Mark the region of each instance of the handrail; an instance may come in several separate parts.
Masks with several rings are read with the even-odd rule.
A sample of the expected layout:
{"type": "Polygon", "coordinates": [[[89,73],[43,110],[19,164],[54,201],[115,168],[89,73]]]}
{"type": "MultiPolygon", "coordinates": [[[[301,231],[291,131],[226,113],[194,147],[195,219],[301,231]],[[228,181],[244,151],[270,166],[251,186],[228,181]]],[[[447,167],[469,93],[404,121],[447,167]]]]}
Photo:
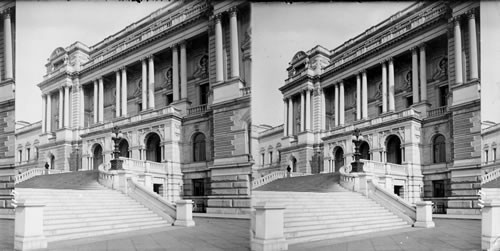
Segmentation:
{"type": "Polygon", "coordinates": [[[416,208],[407,202],[396,195],[391,193],[387,191],[383,188],[379,186],[371,180],[368,180],[368,189],[369,187],[368,197],[378,202],[378,203],[397,215],[410,224],[414,224],[416,220],[416,208]]]}
{"type": "Polygon", "coordinates": [[[500,177],[500,168],[498,168],[489,173],[485,174],[481,176],[481,185],[482,185],[496,179],[500,177]]]}
{"type": "Polygon", "coordinates": [[[286,172],[283,170],[279,170],[281,171],[276,171],[266,175],[253,181],[252,183],[253,189],[257,188],[261,186],[269,183],[275,180],[286,177],[286,172]]]}
{"type": "Polygon", "coordinates": [[[176,206],[168,202],[164,199],[158,195],[148,190],[141,185],[137,183],[131,178],[127,178],[127,194],[134,199],[140,202],[145,206],[166,220],[173,223],[176,218],[176,206]]]}
{"type": "Polygon", "coordinates": [[[46,171],[46,169],[44,168],[34,168],[30,169],[25,171],[25,172],[15,175],[15,179],[14,184],[18,184],[19,183],[27,180],[39,175],[43,175],[46,171]]]}

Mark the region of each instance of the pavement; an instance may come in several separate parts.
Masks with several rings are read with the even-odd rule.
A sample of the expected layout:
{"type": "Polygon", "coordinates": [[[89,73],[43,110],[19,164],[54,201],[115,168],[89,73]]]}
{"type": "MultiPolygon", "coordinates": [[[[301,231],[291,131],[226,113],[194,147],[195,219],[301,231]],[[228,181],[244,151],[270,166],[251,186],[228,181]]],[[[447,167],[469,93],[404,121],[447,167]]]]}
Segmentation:
{"type": "Polygon", "coordinates": [[[87,238],[76,240],[72,240],[49,243],[48,248],[43,250],[58,251],[81,251],[85,250],[100,251],[109,251],[114,250],[118,251],[155,250],[177,250],[181,251],[196,250],[218,251],[221,250],[250,250],[250,221],[242,219],[225,219],[203,218],[195,218],[196,227],[167,227],[135,231],[126,233],[87,238]]]}
{"type": "Polygon", "coordinates": [[[14,220],[2,219],[0,219],[0,250],[4,251],[5,250],[13,250],[14,248],[14,220]]]}
{"type": "Polygon", "coordinates": [[[438,219],[434,219],[436,227],[431,229],[411,228],[395,230],[366,234],[359,236],[297,244],[289,246],[289,250],[293,251],[306,250],[331,250],[348,251],[393,250],[413,250],[417,251],[428,250],[469,250],[481,250],[481,220],[438,219]]]}

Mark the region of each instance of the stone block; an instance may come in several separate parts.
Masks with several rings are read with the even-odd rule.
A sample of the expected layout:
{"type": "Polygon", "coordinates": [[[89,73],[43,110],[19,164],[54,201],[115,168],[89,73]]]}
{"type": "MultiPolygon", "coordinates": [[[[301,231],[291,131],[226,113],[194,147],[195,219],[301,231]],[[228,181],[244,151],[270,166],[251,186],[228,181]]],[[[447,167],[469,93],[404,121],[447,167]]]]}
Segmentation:
{"type": "Polygon", "coordinates": [[[10,189],[0,189],[0,195],[10,195],[11,191],[10,189]]]}
{"type": "Polygon", "coordinates": [[[476,196],[477,194],[477,190],[452,190],[452,196],[476,196]]]}
{"type": "Polygon", "coordinates": [[[233,205],[232,200],[228,199],[229,200],[221,199],[209,199],[207,204],[208,204],[209,207],[232,207],[233,205]]]}
{"type": "Polygon", "coordinates": [[[216,183],[211,183],[211,187],[214,188],[231,188],[233,187],[233,183],[229,182],[220,182],[216,183]]]}
{"type": "Polygon", "coordinates": [[[472,201],[448,201],[448,207],[451,208],[472,208],[472,201]]]}
{"type": "Polygon", "coordinates": [[[9,176],[0,176],[0,182],[10,182],[11,181],[11,177],[9,176]]]}
{"type": "Polygon", "coordinates": [[[238,176],[234,175],[227,175],[225,176],[212,176],[211,179],[212,182],[223,181],[236,181],[238,180],[238,176]]]}
{"type": "Polygon", "coordinates": [[[481,213],[479,209],[474,209],[456,208],[448,208],[447,210],[447,214],[454,215],[480,215],[481,213]]]}
{"type": "Polygon", "coordinates": [[[212,195],[234,195],[238,194],[238,190],[236,189],[212,189],[212,195]]]}
{"type": "Polygon", "coordinates": [[[474,184],[470,183],[454,183],[452,184],[451,185],[451,189],[472,189],[472,185],[474,184]]]}
{"type": "Polygon", "coordinates": [[[236,199],[234,200],[233,201],[233,206],[236,207],[241,207],[250,208],[251,204],[251,200],[249,199],[236,199]]]}
{"type": "Polygon", "coordinates": [[[238,194],[243,195],[250,195],[249,189],[248,188],[246,189],[238,189],[238,194]]]}
{"type": "Polygon", "coordinates": [[[469,176],[465,177],[452,177],[451,180],[452,183],[465,182],[474,182],[472,183],[478,182],[478,177],[476,176],[469,176]]]}
{"type": "Polygon", "coordinates": [[[249,175],[238,175],[238,180],[240,180],[249,181],[250,179],[249,180],[249,175]]]}
{"type": "Polygon", "coordinates": [[[249,186],[249,182],[245,181],[241,181],[243,182],[235,182],[233,183],[233,187],[238,188],[248,188],[249,186]]]}

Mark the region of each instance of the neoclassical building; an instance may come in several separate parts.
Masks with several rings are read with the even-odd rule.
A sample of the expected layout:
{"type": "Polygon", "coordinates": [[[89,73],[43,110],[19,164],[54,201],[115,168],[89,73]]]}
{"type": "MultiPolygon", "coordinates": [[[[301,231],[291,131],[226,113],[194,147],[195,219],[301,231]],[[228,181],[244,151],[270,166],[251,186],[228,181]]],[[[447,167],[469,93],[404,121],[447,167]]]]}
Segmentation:
{"type": "Polygon", "coordinates": [[[15,30],[16,24],[15,1],[8,1],[0,3],[0,14],[3,25],[0,25],[0,219],[5,218],[14,218],[13,209],[10,202],[12,198],[10,194],[14,186],[14,147],[15,143],[14,139],[15,121],[15,56],[15,30]]]}
{"type": "Polygon", "coordinates": [[[250,71],[251,55],[250,5],[241,1],[221,2],[193,1],[180,1],[170,3],[120,31],[91,46],[76,42],[66,47],[57,47],[50,56],[46,65],[47,72],[39,86],[42,94],[42,120],[39,126],[31,125],[19,131],[17,136],[26,140],[17,144],[20,163],[37,158],[33,163],[39,167],[48,164],[50,169],[73,171],[98,169],[101,164],[106,165],[112,157],[113,147],[110,130],[117,125],[123,134],[119,147],[122,156],[128,163],[147,164],[165,170],[180,170],[181,173],[152,176],[153,191],[170,200],[180,197],[196,201],[195,211],[202,212],[228,214],[242,214],[248,211],[250,204],[249,183],[252,163],[250,156],[250,96],[251,84],[250,71]],[[35,126],[40,132],[36,139],[29,136],[35,126]]]}
{"type": "Polygon", "coordinates": [[[354,129],[359,128],[363,137],[360,147],[365,170],[374,174],[378,182],[393,188],[393,192],[412,203],[421,200],[433,200],[435,213],[461,214],[479,214],[477,203],[477,192],[480,188],[481,162],[480,94],[481,74],[479,62],[481,54],[480,42],[481,11],[479,2],[418,2],[400,11],[332,50],[318,45],[307,51],[296,52],[289,64],[288,77],[280,90],[283,95],[283,125],[262,131],[258,137],[259,153],[254,170],[262,170],[262,174],[291,167],[292,171],[307,173],[338,172],[340,168],[350,165],[353,160],[354,145],[351,139],[354,129]]]}

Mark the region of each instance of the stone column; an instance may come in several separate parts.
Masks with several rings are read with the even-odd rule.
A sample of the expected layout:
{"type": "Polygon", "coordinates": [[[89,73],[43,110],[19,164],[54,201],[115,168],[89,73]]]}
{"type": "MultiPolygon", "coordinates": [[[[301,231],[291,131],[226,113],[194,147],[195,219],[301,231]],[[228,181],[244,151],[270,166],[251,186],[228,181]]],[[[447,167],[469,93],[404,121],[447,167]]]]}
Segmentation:
{"type": "Polygon", "coordinates": [[[306,91],[305,102],[305,117],[306,115],[305,122],[305,130],[310,130],[311,128],[311,123],[312,119],[311,112],[311,90],[307,89],[306,91]]]}
{"type": "Polygon", "coordinates": [[[79,109],[80,109],[79,115],[80,127],[82,127],[82,129],[85,125],[85,96],[84,89],[83,85],[80,85],[79,88],[79,97],[80,105],[79,109]]]}
{"type": "Polygon", "coordinates": [[[181,95],[181,99],[186,99],[187,97],[187,68],[186,47],[186,43],[185,41],[180,44],[180,75],[181,95]]]}
{"type": "Polygon", "coordinates": [[[115,95],[115,117],[120,117],[121,104],[120,89],[121,82],[120,81],[120,72],[118,71],[115,72],[116,83],[115,90],[116,90],[115,95]]]}
{"type": "Polygon", "coordinates": [[[426,66],[426,59],[425,44],[423,44],[419,46],[420,52],[420,89],[421,101],[427,101],[427,85],[426,66]]]}
{"type": "Polygon", "coordinates": [[[104,103],[103,105],[104,99],[104,88],[103,79],[101,76],[99,79],[99,102],[98,100],[99,106],[99,123],[103,123],[104,122],[103,118],[104,112],[104,103]]]}
{"type": "Polygon", "coordinates": [[[339,124],[339,85],[340,84],[336,83],[334,89],[334,115],[335,121],[334,125],[337,127],[339,124]]]}
{"type": "Polygon", "coordinates": [[[363,119],[368,119],[368,100],[367,77],[367,73],[365,69],[362,73],[362,104],[363,116],[362,114],[363,119]]]}
{"type": "Polygon", "coordinates": [[[122,112],[122,116],[127,116],[127,74],[126,67],[123,67],[121,70],[122,75],[121,79],[122,83],[121,93],[122,95],[121,99],[122,105],[121,104],[122,112]]]}
{"type": "Polygon", "coordinates": [[[344,91],[344,84],[342,80],[339,85],[339,123],[340,125],[344,125],[345,121],[345,110],[344,91]]]}
{"type": "Polygon", "coordinates": [[[11,21],[10,17],[10,13],[8,10],[4,15],[4,44],[5,66],[5,78],[8,79],[13,79],[13,55],[12,40],[11,21]]]}
{"type": "Polygon", "coordinates": [[[288,107],[287,107],[288,105],[287,98],[285,98],[283,99],[284,105],[284,126],[283,128],[285,138],[287,135],[288,137],[288,107]]]}
{"type": "Polygon", "coordinates": [[[388,107],[389,111],[393,112],[395,111],[395,107],[394,92],[395,94],[394,86],[395,82],[394,81],[394,65],[393,58],[389,58],[388,65],[388,80],[389,84],[388,91],[388,107]]]}
{"type": "Polygon", "coordinates": [[[293,135],[293,104],[292,97],[289,97],[288,100],[288,134],[289,136],[293,135]]]}
{"type": "Polygon", "coordinates": [[[236,8],[234,8],[230,10],[230,21],[231,43],[231,69],[232,77],[234,78],[238,78],[240,77],[239,68],[239,53],[238,30],[237,15],[236,8]]]}
{"type": "Polygon", "coordinates": [[[387,66],[385,61],[384,61],[380,64],[382,64],[382,112],[385,113],[387,112],[387,66]]]}
{"type": "Polygon", "coordinates": [[[413,102],[414,104],[418,103],[420,99],[419,96],[419,87],[418,68],[418,57],[417,50],[416,48],[412,48],[411,52],[412,54],[412,84],[413,98],[413,102]]]}
{"type": "Polygon", "coordinates": [[[300,115],[300,119],[301,123],[300,127],[300,131],[304,131],[305,129],[305,95],[304,91],[301,91],[300,96],[301,98],[300,103],[301,101],[300,108],[301,110],[300,115]]]}
{"type": "Polygon", "coordinates": [[[70,93],[69,88],[70,88],[69,86],[65,86],[64,89],[64,127],[68,127],[70,126],[69,123],[70,123],[69,114],[70,107],[69,98],[70,93]]]}
{"type": "Polygon", "coordinates": [[[326,112],[325,97],[325,93],[324,88],[321,88],[321,93],[320,97],[321,101],[321,124],[320,128],[321,130],[325,130],[326,128],[326,112]]]}
{"type": "Polygon", "coordinates": [[[155,108],[154,89],[155,82],[154,69],[154,57],[152,54],[148,59],[148,64],[149,62],[148,69],[149,73],[148,78],[148,108],[153,109],[155,108]]]}
{"type": "Polygon", "coordinates": [[[42,94],[42,133],[45,133],[46,131],[46,126],[47,108],[46,104],[47,100],[47,95],[43,94],[42,94]]]}
{"type": "Polygon", "coordinates": [[[222,31],[222,27],[220,18],[221,18],[220,14],[216,14],[214,18],[215,24],[215,49],[216,71],[216,82],[222,82],[223,80],[223,48],[222,31]]]}
{"type": "Polygon", "coordinates": [[[179,100],[179,65],[178,50],[177,45],[173,45],[172,48],[172,73],[173,93],[173,100],[175,101],[179,100]]]}
{"type": "Polygon", "coordinates": [[[469,37],[470,53],[470,78],[473,79],[478,79],[478,55],[477,40],[476,27],[475,16],[474,12],[470,12],[468,16],[469,37]]]}
{"type": "Polygon", "coordinates": [[[361,83],[360,76],[358,73],[356,76],[356,113],[356,120],[361,120],[361,83]]]}
{"type": "Polygon", "coordinates": [[[46,114],[47,116],[46,118],[47,122],[46,131],[48,132],[52,132],[51,120],[52,116],[51,111],[51,95],[49,92],[47,95],[47,110],[46,114]]]}
{"type": "Polygon", "coordinates": [[[142,111],[145,111],[147,108],[148,103],[147,98],[148,97],[147,92],[148,85],[147,76],[147,64],[146,59],[142,59],[141,61],[142,65],[142,78],[141,80],[142,84],[141,88],[142,100],[141,108],[142,106],[142,111]]]}
{"type": "Polygon", "coordinates": [[[58,111],[59,115],[58,128],[63,128],[64,124],[63,125],[64,119],[64,99],[63,87],[62,87],[60,88],[59,89],[59,107],[58,111]]]}
{"type": "Polygon", "coordinates": [[[461,36],[462,38],[459,18],[455,16],[454,25],[454,31],[455,51],[455,81],[458,85],[459,84],[463,83],[462,72],[462,45],[461,36]]]}
{"type": "Polygon", "coordinates": [[[93,107],[93,112],[94,124],[97,123],[98,119],[98,87],[97,80],[94,80],[94,86],[93,107]]]}

